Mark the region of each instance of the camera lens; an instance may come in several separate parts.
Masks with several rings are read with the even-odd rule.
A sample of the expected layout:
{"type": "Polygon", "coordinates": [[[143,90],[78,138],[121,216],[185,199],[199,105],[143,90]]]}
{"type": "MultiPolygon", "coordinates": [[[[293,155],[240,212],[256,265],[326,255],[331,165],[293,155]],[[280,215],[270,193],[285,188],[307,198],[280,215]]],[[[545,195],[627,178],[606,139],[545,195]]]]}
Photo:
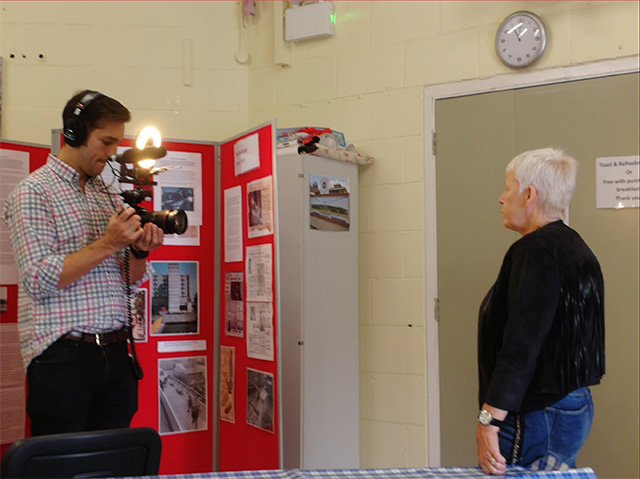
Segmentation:
{"type": "Polygon", "coordinates": [[[184,210],[180,209],[176,210],[163,210],[151,213],[152,217],[152,222],[163,230],[165,234],[182,234],[186,231],[188,224],[187,216],[184,210]]]}

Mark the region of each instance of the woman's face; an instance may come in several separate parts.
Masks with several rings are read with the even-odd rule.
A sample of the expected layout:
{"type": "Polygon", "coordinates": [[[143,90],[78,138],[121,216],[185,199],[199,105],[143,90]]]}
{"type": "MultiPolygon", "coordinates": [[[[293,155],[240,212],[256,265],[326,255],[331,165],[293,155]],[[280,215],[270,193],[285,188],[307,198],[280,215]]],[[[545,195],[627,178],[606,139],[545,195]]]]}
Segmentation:
{"type": "Polygon", "coordinates": [[[502,206],[502,215],[504,226],[509,229],[524,234],[528,225],[528,218],[526,205],[529,194],[528,188],[520,193],[520,185],[513,172],[508,172],[505,184],[505,189],[498,201],[502,206]]]}

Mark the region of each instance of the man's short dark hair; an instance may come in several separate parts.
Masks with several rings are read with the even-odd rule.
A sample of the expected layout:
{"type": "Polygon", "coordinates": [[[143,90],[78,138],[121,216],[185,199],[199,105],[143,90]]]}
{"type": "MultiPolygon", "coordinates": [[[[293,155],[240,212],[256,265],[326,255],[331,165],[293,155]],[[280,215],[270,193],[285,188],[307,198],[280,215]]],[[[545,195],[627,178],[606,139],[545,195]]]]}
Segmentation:
{"type": "Polygon", "coordinates": [[[131,114],[129,110],[119,102],[112,98],[93,90],[84,90],[75,94],[67,103],[62,114],[63,125],[67,124],[69,120],[73,117],[78,103],[88,94],[95,94],[95,98],[89,102],[81,113],[79,117],[82,122],[86,127],[87,135],[93,130],[102,127],[106,121],[120,122],[125,123],[131,120],[131,114]]]}

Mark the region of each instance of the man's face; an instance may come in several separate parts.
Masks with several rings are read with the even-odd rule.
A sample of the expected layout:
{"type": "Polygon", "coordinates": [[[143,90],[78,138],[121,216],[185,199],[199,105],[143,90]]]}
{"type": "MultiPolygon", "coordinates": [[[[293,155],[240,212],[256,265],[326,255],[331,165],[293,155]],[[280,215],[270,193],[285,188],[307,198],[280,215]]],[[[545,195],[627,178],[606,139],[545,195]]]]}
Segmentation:
{"type": "Polygon", "coordinates": [[[90,177],[94,177],[100,174],[103,170],[109,158],[117,153],[117,147],[120,142],[124,138],[125,124],[121,122],[106,121],[101,128],[94,129],[89,134],[86,144],[80,147],[81,153],[78,166],[80,173],[90,177]]]}

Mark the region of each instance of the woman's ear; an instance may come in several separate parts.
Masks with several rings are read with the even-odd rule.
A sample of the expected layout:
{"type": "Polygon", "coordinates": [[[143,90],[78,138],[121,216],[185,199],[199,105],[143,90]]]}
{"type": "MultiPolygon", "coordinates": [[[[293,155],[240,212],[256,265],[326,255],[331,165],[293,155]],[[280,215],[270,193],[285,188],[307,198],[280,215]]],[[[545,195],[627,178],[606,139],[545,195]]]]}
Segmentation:
{"type": "Polygon", "coordinates": [[[534,185],[529,185],[527,189],[527,197],[526,206],[535,205],[539,204],[538,203],[539,197],[537,190],[534,185]]]}

